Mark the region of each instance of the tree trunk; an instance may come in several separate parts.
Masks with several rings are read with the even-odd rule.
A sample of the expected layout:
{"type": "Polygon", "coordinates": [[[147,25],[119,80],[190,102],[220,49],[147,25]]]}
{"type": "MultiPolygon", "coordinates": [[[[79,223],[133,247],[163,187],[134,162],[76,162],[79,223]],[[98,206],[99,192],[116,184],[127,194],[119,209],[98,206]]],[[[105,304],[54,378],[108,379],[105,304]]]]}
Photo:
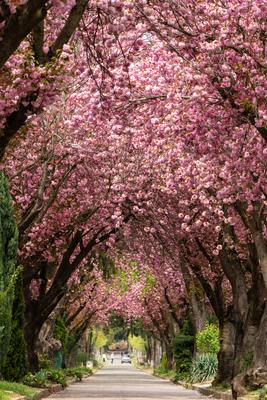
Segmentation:
{"type": "Polygon", "coordinates": [[[146,358],[145,360],[148,365],[151,365],[152,359],[152,350],[153,342],[151,337],[148,337],[147,341],[146,352],[146,358]]]}
{"type": "Polygon", "coordinates": [[[25,334],[25,338],[27,346],[27,351],[29,366],[30,371],[33,372],[37,372],[39,369],[39,363],[36,348],[39,332],[41,328],[37,327],[34,323],[27,323],[24,330],[25,334]]]}
{"type": "Polygon", "coordinates": [[[265,238],[263,236],[262,232],[253,232],[253,235],[257,252],[259,263],[263,277],[265,285],[266,290],[267,288],[267,246],[265,238]]]}
{"type": "Polygon", "coordinates": [[[242,359],[246,361],[247,356],[247,368],[239,371],[235,376],[233,380],[233,388],[237,395],[243,395],[247,392],[246,387],[256,388],[255,389],[263,387],[267,381],[267,342],[266,338],[267,334],[267,305],[265,305],[264,313],[263,314],[259,326],[255,335],[255,329],[250,336],[250,343],[252,343],[251,348],[248,348],[246,354],[246,345],[248,341],[244,341],[243,352],[246,356],[242,359]]]}
{"type": "Polygon", "coordinates": [[[173,352],[172,347],[169,343],[165,343],[166,348],[165,346],[167,361],[167,369],[169,370],[173,369],[174,360],[174,356],[173,352]]]}
{"type": "Polygon", "coordinates": [[[265,305],[265,309],[262,317],[258,332],[257,332],[255,348],[254,358],[251,370],[249,374],[249,384],[254,387],[260,387],[266,384],[267,380],[267,339],[266,341],[267,333],[267,305],[265,305]]]}
{"type": "Polygon", "coordinates": [[[203,330],[205,327],[205,323],[207,319],[207,311],[205,301],[205,296],[203,292],[202,297],[200,296],[195,296],[197,295],[193,292],[190,296],[190,300],[192,311],[192,320],[195,332],[196,333],[203,330]]]}
{"type": "Polygon", "coordinates": [[[226,318],[220,325],[220,350],[218,354],[218,370],[217,375],[215,379],[214,384],[230,384],[232,378],[234,366],[234,356],[235,350],[234,346],[235,340],[235,328],[233,323],[226,318]]]}
{"type": "Polygon", "coordinates": [[[207,317],[207,313],[205,301],[205,291],[201,285],[201,282],[198,282],[190,273],[186,260],[181,263],[181,268],[189,301],[191,306],[192,312],[192,322],[194,327],[195,333],[199,332],[205,328],[205,324],[207,317]]]}
{"type": "Polygon", "coordinates": [[[158,339],[154,338],[153,349],[153,368],[157,368],[159,365],[161,360],[162,352],[162,347],[161,343],[158,339]]]}

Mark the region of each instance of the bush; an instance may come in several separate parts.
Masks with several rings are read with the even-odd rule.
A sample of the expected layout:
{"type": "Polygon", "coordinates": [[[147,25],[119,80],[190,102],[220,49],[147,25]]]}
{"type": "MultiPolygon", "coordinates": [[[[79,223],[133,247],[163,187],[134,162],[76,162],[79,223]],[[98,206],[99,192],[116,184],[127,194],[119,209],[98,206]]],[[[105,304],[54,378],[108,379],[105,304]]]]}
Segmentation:
{"type": "Polygon", "coordinates": [[[174,355],[176,363],[176,375],[175,380],[182,380],[186,379],[189,375],[193,356],[194,344],[194,337],[190,335],[181,334],[176,336],[173,342],[173,347],[174,355]]]}
{"type": "Polygon", "coordinates": [[[79,367],[77,368],[69,368],[64,370],[64,374],[65,372],[66,376],[69,376],[74,377],[81,381],[83,377],[84,376],[88,376],[92,375],[92,370],[89,368],[83,367],[79,367]]]}
{"type": "Polygon", "coordinates": [[[217,372],[218,364],[218,362],[216,354],[204,354],[197,356],[193,361],[191,368],[190,375],[190,381],[193,383],[197,382],[201,382],[211,380],[214,378],[217,372]]]}
{"type": "Polygon", "coordinates": [[[74,377],[81,381],[83,376],[87,376],[92,375],[92,371],[90,368],[82,367],[76,367],[78,368],[56,369],[44,369],[35,374],[28,373],[23,379],[23,383],[29,386],[43,388],[50,387],[52,383],[59,383],[64,389],[67,385],[66,377],[74,377]]]}
{"type": "Polygon", "coordinates": [[[29,373],[23,378],[23,383],[26,385],[34,387],[42,388],[46,388],[50,386],[45,374],[43,371],[41,371],[35,374],[29,373]]]}
{"type": "Polygon", "coordinates": [[[164,352],[162,355],[162,357],[159,367],[161,369],[164,371],[168,370],[167,369],[167,366],[168,362],[166,353],[164,352]]]}
{"type": "Polygon", "coordinates": [[[89,358],[87,353],[85,352],[78,352],[77,355],[76,360],[78,364],[84,364],[88,361],[88,357],[89,358]]]}
{"type": "Polygon", "coordinates": [[[189,381],[190,376],[190,372],[177,372],[172,380],[174,383],[178,383],[180,381],[189,381]]]}
{"type": "Polygon", "coordinates": [[[197,349],[200,353],[207,353],[216,354],[218,353],[220,348],[219,335],[219,329],[217,325],[211,323],[206,325],[205,329],[197,333],[196,339],[197,349]]]}
{"type": "Polygon", "coordinates": [[[44,372],[46,379],[54,383],[57,383],[60,384],[64,389],[67,385],[66,378],[64,373],[62,370],[56,369],[51,369],[47,370],[43,370],[42,372],[44,372]]]}

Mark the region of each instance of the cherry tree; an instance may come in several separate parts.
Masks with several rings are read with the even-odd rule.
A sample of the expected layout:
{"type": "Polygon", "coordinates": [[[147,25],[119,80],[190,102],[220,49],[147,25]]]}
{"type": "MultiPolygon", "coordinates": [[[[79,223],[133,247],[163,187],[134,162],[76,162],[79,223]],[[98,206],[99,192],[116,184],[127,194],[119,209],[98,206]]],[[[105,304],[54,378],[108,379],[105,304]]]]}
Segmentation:
{"type": "MultiPolygon", "coordinates": [[[[1,56],[0,61],[1,75],[0,90],[3,100],[0,104],[0,157],[3,158],[5,150],[10,143],[18,142],[18,132],[26,124],[30,115],[38,113],[55,101],[62,91],[66,91],[66,86],[74,75],[78,76],[87,69],[87,77],[93,75],[99,90],[103,80],[112,75],[111,71],[119,56],[121,65],[127,63],[128,52],[123,46],[123,38],[119,40],[117,35],[118,25],[116,18],[122,14],[122,7],[120,2],[78,0],[54,1],[10,1],[1,1],[0,10],[0,50],[1,56]]],[[[127,39],[129,49],[131,43],[135,42],[134,37],[127,39]]]]}
{"type": "MultiPolygon", "coordinates": [[[[205,303],[207,298],[219,321],[222,343],[219,359],[219,381],[228,381],[235,377],[235,389],[241,394],[245,382],[262,384],[266,377],[267,366],[263,354],[266,313],[265,297],[267,281],[266,208],[266,56],[266,6],[263,1],[237,0],[226,4],[220,1],[146,1],[135,0],[123,5],[121,1],[93,3],[69,47],[61,43],[62,54],[55,60],[50,54],[61,32],[63,20],[53,19],[53,8],[49,11],[44,44],[48,58],[36,64],[32,58],[32,44],[25,40],[7,62],[1,89],[7,95],[2,107],[4,148],[20,127],[27,121],[27,130],[20,144],[7,152],[6,165],[17,205],[17,214],[20,227],[20,257],[25,269],[25,286],[28,292],[28,315],[33,316],[33,310],[45,319],[66,293],[67,283],[76,270],[88,263],[93,266],[94,253],[105,246],[130,252],[143,268],[152,267],[158,282],[164,282],[165,270],[181,296],[197,284],[201,286],[205,296],[189,299],[205,313],[205,303]],[[242,374],[246,351],[253,355],[251,368],[242,374]],[[53,103],[44,115],[32,116],[53,103]],[[30,146],[31,150],[27,161],[25,157],[30,146]],[[33,301],[32,294],[35,289],[37,298],[33,301]]],[[[68,2],[53,7],[63,7],[64,12],[72,12],[74,5],[68,2]]],[[[30,2],[26,2],[13,14],[15,15],[30,2]]],[[[35,322],[29,317],[28,330],[35,322]]],[[[37,334],[42,320],[33,331],[37,334]]],[[[160,297],[164,293],[159,283],[160,297]]],[[[149,300],[146,311],[151,312],[149,300]]]]}

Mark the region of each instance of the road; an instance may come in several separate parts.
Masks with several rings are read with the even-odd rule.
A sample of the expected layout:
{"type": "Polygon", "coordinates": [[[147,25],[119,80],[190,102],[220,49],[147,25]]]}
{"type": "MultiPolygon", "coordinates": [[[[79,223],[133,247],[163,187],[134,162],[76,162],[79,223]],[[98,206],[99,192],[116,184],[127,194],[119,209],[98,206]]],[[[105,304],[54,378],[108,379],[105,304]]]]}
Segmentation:
{"type": "Polygon", "coordinates": [[[111,366],[109,361],[106,367],[100,370],[94,375],[80,383],[73,384],[63,391],[49,397],[50,400],[65,400],[69,399],[76,400],[94,399],[103,400],[165,400],[176,400],[180,399],[191,400],[203,400],[206,398],[193,391],[187,390],[180,386],[171,383],[165,380],[154,377],[135,368],[127,364],[120,365],[117,361],[111,366]]]}

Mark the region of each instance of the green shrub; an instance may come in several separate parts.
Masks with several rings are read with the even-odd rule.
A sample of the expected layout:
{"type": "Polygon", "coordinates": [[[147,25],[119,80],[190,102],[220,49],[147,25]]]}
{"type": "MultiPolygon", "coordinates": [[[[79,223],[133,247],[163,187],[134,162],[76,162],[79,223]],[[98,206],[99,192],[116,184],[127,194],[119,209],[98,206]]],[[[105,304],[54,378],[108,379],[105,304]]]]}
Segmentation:
{"type": "Polygon", "coordinates": [[[190,381],[193,383],[197,382],[201,382],[209,380],[212,380],[215,376],[217,372],[218,364],[218,362],[216,354],[204,354],[197,356],[193,361],[191,368],[190,375],[190,381]]]}
{"type": "Polygon", "coordinates": [[[43,371],[41,371],[35,374],[29,373],[23,378],[23,382],[24,384],[29,386],[41,388],[45,388],[50,386],[45,374],[43,371]]]}
{"type": "Polygon", "coordinates": [[[165,368],[161,368],[163,367],[159,366],[154,369],[154,374],[157,375],[165,375],[167,373],[167,369],[165,368]]]}
{"type": "Polygon", "coordinates": [[[66,373],[66,376],[73,377],[77,378],[80,382],[81,381],[84,375],[84,373],[78,368],[71,368],[67,369],[65,373],[66,373]]]}
{"type": "Polygon", "coordinates": [[[64,374],[65,372],[66,376],[69,376],[74,377],[81,381],[84,376],[87,376],[92,375],[92,371],[90,368],[82,367],[78,367],[76,368],[68,368],[64,370],[64,374]]]}
{"type": "Polygon", "coordinates": [[[85,352],[78,352],[77,355],[76,360],[78,364],[85,364],[88,360],[88,354],[85,352]]]}
{"type": "Polygon", "coordinates": [[[180,381],[189,381],[190,376],[190,372],[177,372],[172,380],[175,384],[176,383],[180,381]]]}
{"type": "Polygon", "coordinates": [[[93,374],[93,372],[91,368],[85,367],[78,367],[80,368],[75,368],[76,371],[80,371],[81,372],[85,375],[88,376],[93,374]]]}
{"type": "Polygon", "coordinates": [[[78,379],[78,380],[82,380],[83,376],[87,376],[92,375],[92,371],[90,368],[82,367],[76,367],[78,368],[56,369],[44,369],[35,374],[28,373],[23,379],[23,383],[29,386],[42,388],[51,386],[51,383],[56,383],[60,384],[63,388],[67,386],[67,382],[66,377],[74,377],[78,379]]]}
{"type": "Polygon", "coordinates": [[[47,370],[43,370],[41,371],[45,374],[46,380],[48,380],[54,383],[57,383],[60,384],[64,389],[67,385],[66,378],[64,373],[63,370],[55,369],[49,369],[47,370]]]}
{"type": "Polygon", "coordinates": [[[182,380],[188,377],[190,370],[193,356],[194,344],[194,336],[181,334],[175,337],[173,341],[173,348],[176,365],[176,371],[177,373],[175,379],[178,380],[182,380]]]}
{"type": "Polygon", "coordinates": [[[176,372],[180,374],[188,374],[190,371],[192,360],[192,353],[191,349],[182,349],[182,351],[176,357],[176,372]]]}
{"type": "Polygon", "coordinates": [[[56,319],[55,324],[53,336],[61,342],[63,350],[66,350],[68,344],[69,334],[67,327],[66,327],[64,319],[60,316],[59,315],[56,319]]]}
{"type": "Polygon", "coordinates": [[[66,325],[66,323],[63,317],[59,316],[56,320],[54,329],[53,336],[61,342],[62,346],[62,356],[65,361],[65,363],[68,363],[68,360],[71,354],[75,353],[77,345],[76,337],[70,333],[66,325]]]}
{"type": "Polygon", "coordinates": [[[213,324],[207,324],[204,330],[201,331],[197,333],[196,339],[197,349],[200,353],[209,353],[216,354],[218,353],[220,348],[219,335],[219,329],[217,325],[213,324]]]}
{"type": "Polygon", "coordinates": [[[160,364],[159,368],[160,367],[164,372],[165,369],[165,371],[167,370],[167,366],[168,362],[166,352],[163,352],[160,364]]]}

